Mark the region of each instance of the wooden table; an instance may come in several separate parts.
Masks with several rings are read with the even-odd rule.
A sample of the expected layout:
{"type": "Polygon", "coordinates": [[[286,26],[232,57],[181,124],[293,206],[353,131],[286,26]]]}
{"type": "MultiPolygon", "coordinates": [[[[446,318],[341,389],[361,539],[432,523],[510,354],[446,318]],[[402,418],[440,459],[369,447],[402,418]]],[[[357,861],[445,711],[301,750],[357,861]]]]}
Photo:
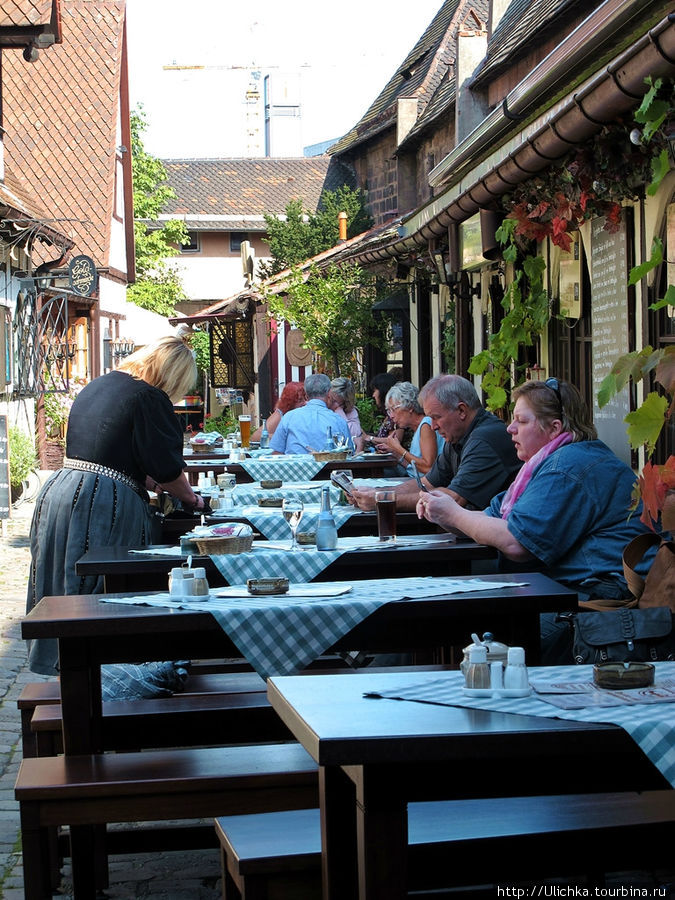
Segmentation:
{"type": "MultiPolygon", "coordinates": [[[[99,595],[44,597],[21,623],[23,639],[57,638],[59,647],[65,753],[90,753],[102,750],[100,664],[175,659],[232,657],[241,655],[209,612],[116,604],[100,602],[99,595]]],[[[451,599],[437,597],[388,603],[375,611],[330,648],[329,652],[365,649],[375,652],[424,650],[450,643],[468,643],[471,630],[491,630],[497,638],[526,646],[529,660],[535,660],[539,648],[539,611],[574,609],[577,595],[538,572],[520,575],[483,576],[484,580],[528,582],[527,586],[460,594],[451,599]]]]}
{"type": "MultiPolygon", "coordinates": [[[[229,462],[229,455],[223,451],[211,453],[197,454],[184,453],[188,477],[191,483],[196,484],[199,474],[213,471],[216,475],[226,471],[236,475],[238,483],[249,483],[255,480],[245,470],[239,462],[229,462]]],[[[363,458],[332,461],[326,462],[321,470],[316,473],[311,480],[326,480],[332,471],[342,469],[350,469],[356,477],[364,478],[375,477],[381,477],[384,469],[396,467],[398,461],[392,454],[372,453],[363,458]]]]}
{"type": "Polygon", "coordinates": [[[411,801],[620,790],[661,789],[670,786],[625,731],[616,725],[586,723],[411,702],[365,699],[364,692],[407,684],[421,675],[360,673],[350,678],[331,676],[278,677],[268,680],[268,696],[276,712],[320,766],[321,817],[324,890],[322,900],[402,900],[406,895],[407,818],[406,804],[411,801]]]}
{"type": "MultiPolygon", "coordinates": [[[[495,549],[469,540],[458,540],[454,543],[434,543],[430,534],[430,541],[420,546],[401,545],[390,549],[353,550],[344,553],[320,573],[313,581],[331,581],[418,575],[458,575],[471,574],[472,561],[496,559],[495,549]]],[[[91,548],[76,562],[76,573],[83,575],[104,576],[104,591],[110,592],[166,590],[169,570],[186,562],[179,553],[171,556],[128,553],[130,548],[114,547],[91,548]]],[[[210,557],[193,556],[193,566],[204,566],[210,586],[218,586],[226,583],[210,557]]]]}

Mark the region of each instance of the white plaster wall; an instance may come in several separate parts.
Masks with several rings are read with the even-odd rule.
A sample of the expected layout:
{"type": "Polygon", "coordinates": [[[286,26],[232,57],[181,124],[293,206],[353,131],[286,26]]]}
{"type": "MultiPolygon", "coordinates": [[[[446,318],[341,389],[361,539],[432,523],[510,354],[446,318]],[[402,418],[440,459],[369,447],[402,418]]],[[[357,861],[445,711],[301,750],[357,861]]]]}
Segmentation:
{"type": "Polygon", "coordinates": [[[246,287],[240,257],[182,257],[168,259],[169,264],[175,269],[182,281],[185,292],[190,300],[210,302],[228,298],[246,287]]]}
{"type": "Polygon", "coordinates": [[[108,263],[110,267],[125,273],[127,272],[127,265],[125,236],[124,223],[114,218],[111,221],[110,255],[108,263]]]}

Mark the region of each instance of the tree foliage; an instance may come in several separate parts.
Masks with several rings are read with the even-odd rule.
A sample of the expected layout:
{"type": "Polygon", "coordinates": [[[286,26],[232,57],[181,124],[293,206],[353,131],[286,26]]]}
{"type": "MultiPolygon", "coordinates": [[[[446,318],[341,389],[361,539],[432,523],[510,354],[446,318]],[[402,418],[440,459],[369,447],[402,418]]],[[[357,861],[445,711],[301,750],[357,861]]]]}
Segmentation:
{"type": "Polygon", "coordinates": [[[384,341],[378,332],[372,310],[377,294],[375,279],[353,264],[340,267],[333,266],[322,272],[313,266],[307,278],[297,268],[292,270],[284,296],[268,293],[264,295],[270,317],[287,322],[303,331],[306,345],[325,360],[326,368],[334,375],[346,374],[353,375],[359,370],[358,360],[363,347],[369,343],[381,347],[384,341]]]}
{"type": "Polygon", "coordinates": [[[147,221],[156,221],[168,201],[176,196],[167,182],[166,172],[160,160],[146,153],[141,136],[147,127],[147,120],[141,107],[130,115],[134,210],[134,229],[136,264],[136,282],[127,289],[127,298],[139,306],[166,316],[173,315],[177,302],[186,298],[179,275],[165,259],[178,254],[177,245],[188,243],[188,235],[184,222],[177,220],[171,220],[163,224],[161,228],[148,228],[147,221]]]}
{"type": "Polygon", "coordinates": [[[339,237],[338,214],[343,211],[347,213],[347,236],[351,237],[369,228],[372,224],[372,220],[366,211],[362,192],[343,186],[334,192],[326,191],[322,195],[319,209],[315,215],[304,212],[300,199],[292,200],[287,204],[283,220],[273,215],[265,215],[267,233],[266,242],[269,246],[272,262],[259,262],[258,275],[263,279],[299,264],[338,243],[339,237]]]}

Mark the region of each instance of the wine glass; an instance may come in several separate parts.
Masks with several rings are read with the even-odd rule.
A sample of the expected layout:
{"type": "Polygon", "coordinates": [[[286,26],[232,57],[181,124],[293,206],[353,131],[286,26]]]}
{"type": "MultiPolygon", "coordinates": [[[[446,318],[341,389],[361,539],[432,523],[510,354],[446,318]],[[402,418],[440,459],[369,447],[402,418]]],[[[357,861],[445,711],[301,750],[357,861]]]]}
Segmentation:
{"type": "Polygon", "coordinates": [[[299,500],[290,500],[284,499],[282,507],[283,516],[289,525],[292,535],[290,550],[295,551],[300,550],[296,537],[296,533],[300,522],[303,516],[304,506],[303,502],[299,500]]]}

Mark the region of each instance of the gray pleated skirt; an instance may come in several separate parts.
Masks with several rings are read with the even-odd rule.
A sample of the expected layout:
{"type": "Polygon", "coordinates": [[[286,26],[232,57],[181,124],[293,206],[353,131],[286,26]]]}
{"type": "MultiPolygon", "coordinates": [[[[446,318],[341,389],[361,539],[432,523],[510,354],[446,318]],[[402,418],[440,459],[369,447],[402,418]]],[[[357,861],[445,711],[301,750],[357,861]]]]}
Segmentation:
{"type": "MultiPolygon", "coordinates": [[[[54,473],[43,487],[36,501],[31,528],[31,565],[27,596],[27,613],[44,596],[103,593],[103,576],[79,576],[75,571],[75,563],[87,550],[105,546],[143,546],[152,542],[152,519],[147,501],[130,487],[105,475],[65,468],[54,473]]],[[[184,663],[146,663],[129,668],[130,679],[125,679],[125,666],[105,667],[103,692],[106,699],[157,696],[180,690],[187,675],[184,663]],[[148,676],[146,685],[144,675],[146,671],[148,676]]],[[[28,658],[30,671],[47,675],[58,675],[58,647],[56,639],[29,641],[28,658]]]]}

